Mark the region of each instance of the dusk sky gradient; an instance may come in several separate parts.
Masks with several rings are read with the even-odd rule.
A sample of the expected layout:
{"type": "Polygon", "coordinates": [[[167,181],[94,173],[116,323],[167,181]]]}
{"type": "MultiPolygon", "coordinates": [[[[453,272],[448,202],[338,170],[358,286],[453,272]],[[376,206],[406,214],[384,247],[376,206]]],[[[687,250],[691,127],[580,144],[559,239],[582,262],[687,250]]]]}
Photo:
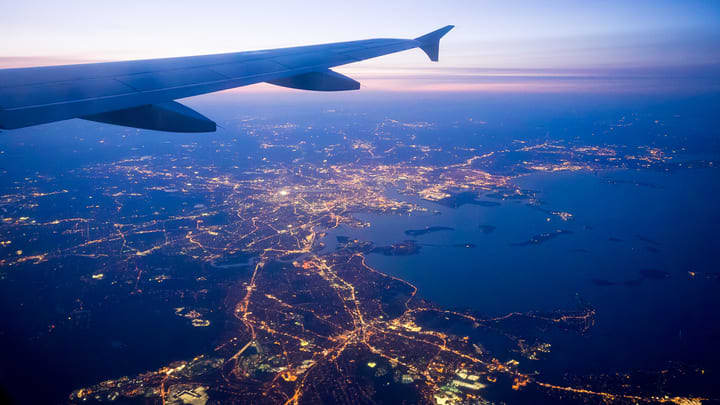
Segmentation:
{"type": "Polygon", "coordinates": [[[335,2],[152,1],[131,0],[112,2],[83,0],[62,2],[0,0],[0,67],[28,66],[195,55],[333,42],[378,37],[412,38],[450,23],[457,26],[442,42],[440,64],[430,64],[422,52],[415,50],[346,66],[338,69],[371,81],[362,83],[371,88],[385,80],[393,82],[381,84],[403,88],[405,82],[442,75],[456,80],[426,81],[416,88],[455,90],[482,89],[508,75],[577,76],[617,74],[622,71],[622,76],[671,71],[674,76],[713,76],[720,63],[720,1],[555,1],[551,2],[521,1],[392,1],[335,2]]]}

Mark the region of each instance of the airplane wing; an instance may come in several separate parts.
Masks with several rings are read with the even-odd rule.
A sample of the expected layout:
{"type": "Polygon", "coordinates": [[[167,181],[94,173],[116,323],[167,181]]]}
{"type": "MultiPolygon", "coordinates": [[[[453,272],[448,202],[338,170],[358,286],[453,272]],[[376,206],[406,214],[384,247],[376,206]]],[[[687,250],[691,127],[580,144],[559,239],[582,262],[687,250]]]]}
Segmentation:
{"type": "Polygon", "coordinates": [[[216,124],[199,113],[173,100],[263,82],[298,89],[321,91],[359,90],[360,84],[354,80],[331,70],[333,67],[414,48],[421,48],[433,62],[438,60],[439,40],[454,26],[447,26],[415,39],[376,39],[257,51],[174,58],[11,69],[0,69],[0,128],[12,129],[76,118],[132,127],[175,132],[215,132],[216,124]]]}

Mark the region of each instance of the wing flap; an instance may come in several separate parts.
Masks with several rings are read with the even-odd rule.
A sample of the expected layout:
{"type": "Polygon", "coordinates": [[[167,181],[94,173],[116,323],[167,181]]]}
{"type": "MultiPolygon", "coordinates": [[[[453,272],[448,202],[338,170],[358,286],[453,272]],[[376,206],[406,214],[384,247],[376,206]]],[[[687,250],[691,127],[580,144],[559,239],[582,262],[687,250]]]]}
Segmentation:
{"type": "Polygon", "coordinates": [[[216,132],[216,123],[188,107],[176,102],[170,102],[152,105],[147,105],[80,117],[86,120],[136,128],[172,132],[192,133],[203,132],[216,132]]]}
{"type": "Polygon", "coordinates": [[[240,63],[230,63],[211,66],[210,69],[228,78],[235,78],[246,77],[266,73],[281,71],[286,69],[285,67],[271,60],[259,60],[240,63]]]}
{"type": "Polygon", "coordinates": [[[418,47],[418,43],[412,40],[408,40],[398,43],[392,43],[390,44],[363,48],[351,51],[347,51],[343,52],[346,56],[350,56],[358,60],[362,60],[376,57],[388,54],[402,51],[418,47]]]}
{"type": "Polygon", "coordinates": [[[175,87],[215,81],[226,80],[226,77],[212,70],[205,68],[193,68],[191,69],[181,69],[166,71],[131,75],[118,77],[117,80],[130,87],[138,91],[148,91],[175,87]]]}
{"type": "Polygon", "coordinates": [[[357,61],[357,60],[347,55],[339,54],[329,51],[324,52],[317,52],[305,53],[297,55],[291,55],[276,57],[272,60],[288,68],[292,69],[304,67],[319,66],[335,66],[357,61]]]}
{"type": "Polygon", "coordinates": [[[77,100],[101,97],[118,96],[137,92],[133,88],[129,87],[118,81],[110,78],[82,80],[82,86],[75,82],[62,82],[40,85],[24,86],[7,88],[0,92],[0,108],[7,109],[12,109],[30,106],[54,104],[77,100]]]}

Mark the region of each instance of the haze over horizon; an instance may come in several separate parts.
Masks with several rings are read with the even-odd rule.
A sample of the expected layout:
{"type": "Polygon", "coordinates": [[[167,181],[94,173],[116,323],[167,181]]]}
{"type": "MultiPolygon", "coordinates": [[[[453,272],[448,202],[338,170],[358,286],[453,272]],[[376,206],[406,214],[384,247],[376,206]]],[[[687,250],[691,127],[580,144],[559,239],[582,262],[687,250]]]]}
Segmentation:
{"type": "MultiPolygon", "coordinates": [[[[681,89],[689,93],[713,91],[719,89],[717,68],[720,63],[720,4],[710,2],[639,1],[630,3],[617,1],[590,4],[562,1],[551,8],[535,2],[517,1],[503,3],[457,2],[452,5],[403,1],[388,4],[372,1],[360,5],[315,2],[312,7],[292,3],[273,6],[217,1],[199,9],[194,3],[161,1],[148,4],[132,0],[110,10],[103,5],[84,0],[65,4],[30,2],[5,4],[2,20],[4,34],[0,40],[0,68],[5,68],[196,55],[283,47],[381,37],[411,38],[446,24],[457,26],[443,41],[439,65],[427,66],[423,52],[413,51],[341,67],[341,71],[361,79],[365,88],[395,91],[507,91],[548,92],[587,91],[640,92],[681,89]],[[586,78],[621,78],[622,83],[590,81],[586,78]],[[655,79],[634,85],[625,81],[636,78],[655,79]]],[[[270,91],[271,86],[259,85],[249,91],[270,91]]]]}

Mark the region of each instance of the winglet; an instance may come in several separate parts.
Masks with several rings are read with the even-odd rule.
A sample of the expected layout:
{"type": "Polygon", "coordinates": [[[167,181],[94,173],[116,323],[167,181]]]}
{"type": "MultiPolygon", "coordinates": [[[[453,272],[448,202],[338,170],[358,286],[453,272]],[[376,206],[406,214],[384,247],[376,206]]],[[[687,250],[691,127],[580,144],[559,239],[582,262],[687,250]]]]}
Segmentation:
{"type": "Polygon", "coordinates": [[[427,54],[431,61],[438,62],[439,47],[439,43],[440,39],[452,29],[454,28],[454,25],[449,25],[444,27],[419,37],[414,39],[420,43],[419,47],[427,54]]]}

